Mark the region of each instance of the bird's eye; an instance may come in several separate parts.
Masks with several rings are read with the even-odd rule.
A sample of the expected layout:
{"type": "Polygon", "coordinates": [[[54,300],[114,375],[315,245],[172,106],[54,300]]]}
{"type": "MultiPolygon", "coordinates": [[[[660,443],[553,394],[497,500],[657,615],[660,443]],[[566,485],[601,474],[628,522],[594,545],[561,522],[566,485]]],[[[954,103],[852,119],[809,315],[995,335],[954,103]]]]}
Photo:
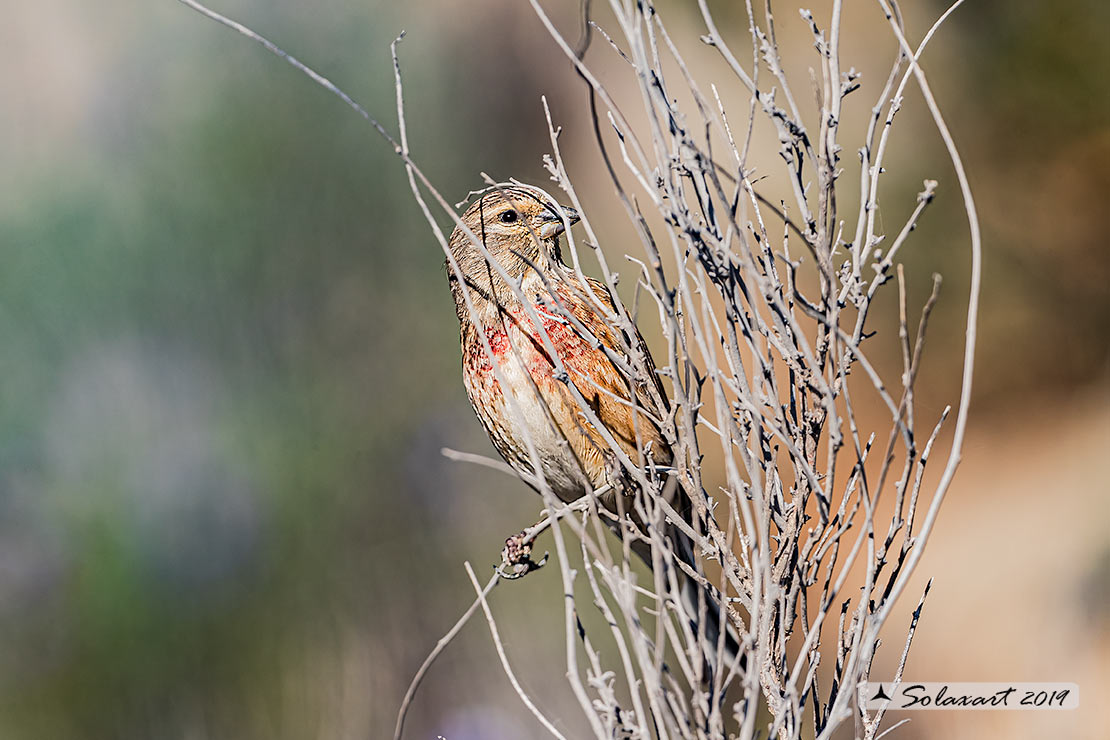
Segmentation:
{"type": "Polygon", "coordinates": [[[517,221],[518,217],[518,213],[514,210],[508,210],[500,214],[499,219],[502,223],[508,224],[517,221]]]}

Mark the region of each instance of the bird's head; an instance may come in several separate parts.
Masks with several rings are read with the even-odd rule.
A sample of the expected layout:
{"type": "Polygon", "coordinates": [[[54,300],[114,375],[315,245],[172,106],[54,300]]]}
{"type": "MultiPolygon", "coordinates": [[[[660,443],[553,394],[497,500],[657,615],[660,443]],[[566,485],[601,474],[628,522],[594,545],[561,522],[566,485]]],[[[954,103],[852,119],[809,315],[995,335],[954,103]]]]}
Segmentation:
{"type": "MultiPolygon", "coordinates": [[[[540,189],[517,184],[498,185],[484,192],[464,213],[461,220],[512,278],[519,278],[532,266],[543,268],[555,261],[561,261],[558,238],[568,226],[580,220],[577,211],[552,202],[540,189]]],[[[479,273],[488,273],[489,269],[480,249],[463,229],[457,226],[451,236],[450,244],[453,255],[466,275],[473,278],[479,273]]]]}

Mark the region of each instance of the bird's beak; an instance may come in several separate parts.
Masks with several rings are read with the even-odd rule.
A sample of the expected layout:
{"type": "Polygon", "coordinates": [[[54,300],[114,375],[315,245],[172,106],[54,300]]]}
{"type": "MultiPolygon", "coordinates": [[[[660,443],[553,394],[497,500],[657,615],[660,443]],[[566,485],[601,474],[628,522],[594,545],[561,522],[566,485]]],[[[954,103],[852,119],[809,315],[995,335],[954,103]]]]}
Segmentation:
{"type": "Polygon", "coordinates": [[[564,217],[570,226],[580,221],[580,216],[574,209],[563,206],[558,206],[562,213],[562,217],[549,207],[540,213],[540,222],[536,231],[541,238],[548,239],[557,236],[565,231],[564,217]]]}

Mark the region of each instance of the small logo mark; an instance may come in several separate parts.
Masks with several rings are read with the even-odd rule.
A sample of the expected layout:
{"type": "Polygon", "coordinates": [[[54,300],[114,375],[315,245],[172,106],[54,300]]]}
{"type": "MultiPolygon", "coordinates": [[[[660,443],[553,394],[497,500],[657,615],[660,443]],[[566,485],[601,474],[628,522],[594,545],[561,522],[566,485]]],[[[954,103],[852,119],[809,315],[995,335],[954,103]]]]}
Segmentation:
{"type": "Polygon", "coordinates": [[[870,701],[873,702],[886,700],[888,701],[892,698],[886,694],[883,687],[883,684],[878,684],[878,689],[870,701]]]}

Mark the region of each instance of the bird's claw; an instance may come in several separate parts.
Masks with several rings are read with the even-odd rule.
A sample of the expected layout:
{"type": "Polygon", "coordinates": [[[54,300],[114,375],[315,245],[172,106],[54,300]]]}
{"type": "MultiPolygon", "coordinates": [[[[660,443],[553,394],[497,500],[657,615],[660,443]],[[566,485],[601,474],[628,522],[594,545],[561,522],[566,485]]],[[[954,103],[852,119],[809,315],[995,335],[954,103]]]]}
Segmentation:
{"type": "Polygon", "coordinates": [[[505,539],[505,546],[502,551],[502,563],[496,567],[499,574],[502,578],[509,580],[518,579],[543,566],[549,557],[547,552],[539,562],[531,559],[532,545],[525,537],[525,531],[505,539]]]}

